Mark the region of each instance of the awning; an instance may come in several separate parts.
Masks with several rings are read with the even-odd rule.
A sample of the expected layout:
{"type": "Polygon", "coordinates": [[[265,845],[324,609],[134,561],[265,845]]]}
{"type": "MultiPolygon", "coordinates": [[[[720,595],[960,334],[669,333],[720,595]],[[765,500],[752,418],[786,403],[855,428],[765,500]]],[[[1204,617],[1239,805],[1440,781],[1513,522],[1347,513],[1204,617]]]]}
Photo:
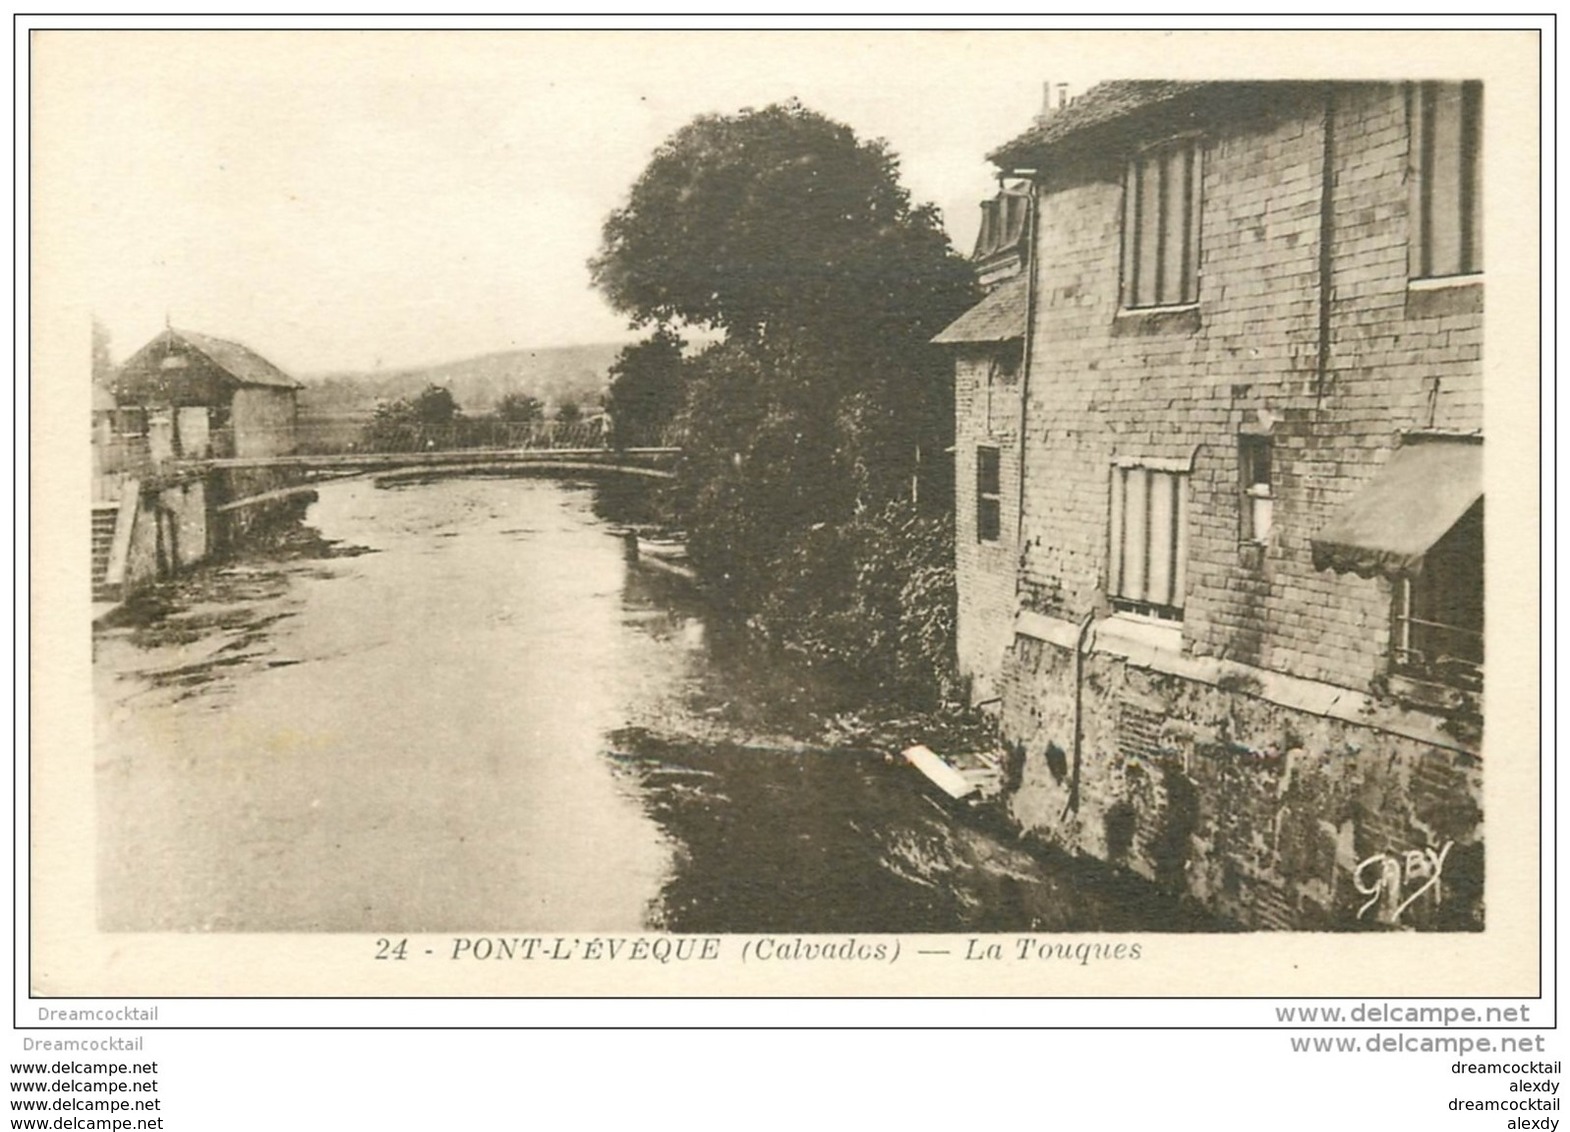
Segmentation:
{"type": "Polygon", "coordinates": [[[1319,535],[1311,539],[1314,567],[1367,576],[1414,577],[1421,573],[1424,556],[1483,495],[1482,448],[1480,440],[1457,438],[1409,438],[1356,497],[1344,505],[1319,535]]]}
{"type": "Polygon", "coordinates": [[[1022,274],[1003,283],[931,340],[939,344],[952,344],[998,342],[1022,338],[1025,330],[1026,312],[1025,278],[1022,274]]]}

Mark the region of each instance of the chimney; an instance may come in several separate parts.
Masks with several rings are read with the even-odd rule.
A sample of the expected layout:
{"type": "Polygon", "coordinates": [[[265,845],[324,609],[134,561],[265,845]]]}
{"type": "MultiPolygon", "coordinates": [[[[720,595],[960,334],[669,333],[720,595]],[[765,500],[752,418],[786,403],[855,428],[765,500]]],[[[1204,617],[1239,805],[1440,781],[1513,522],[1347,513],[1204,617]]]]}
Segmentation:
{"type": "Polygon", "coordinates": [[[1045,81],[1043,85],[1042,107],[1035,120],[1037,124],[1043,123],[1053,115],[1069,105],[1072,100],[1070,96],[1070,83],[1045,81]]]}
{"type": "Polygon", "coordinates": [[[1043,122],[1050,117],[1054,109],[1052,101],[1053,93],[1053,84],[1049,81],[1043,81],[1042,107],[1035,119],[1038,124],[1043,122]]]}

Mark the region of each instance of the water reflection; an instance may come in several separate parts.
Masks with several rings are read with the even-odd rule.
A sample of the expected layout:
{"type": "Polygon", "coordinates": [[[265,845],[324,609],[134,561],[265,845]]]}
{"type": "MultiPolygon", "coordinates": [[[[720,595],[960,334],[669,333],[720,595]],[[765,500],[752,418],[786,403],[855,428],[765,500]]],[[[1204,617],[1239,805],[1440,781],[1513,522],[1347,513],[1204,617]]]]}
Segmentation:
{"type": "Polygon", "coordinates": [[[382,931],[500,930],[861,931],[1069,928],[1122,930],[1170,924],[1170,911],[1024,852],[1010,835],[958,822],[873,752],[829,746],[827,724],[843,697],[777,661],[709,615],[685,582],[629,563],[613,527],[594,513],[594,487],[539,479],[453,478],[380,490],[367,480],[328,484],[289,543],[156,589],[125,624],[95,638],[100,921],[105,930],[382,931]]]}

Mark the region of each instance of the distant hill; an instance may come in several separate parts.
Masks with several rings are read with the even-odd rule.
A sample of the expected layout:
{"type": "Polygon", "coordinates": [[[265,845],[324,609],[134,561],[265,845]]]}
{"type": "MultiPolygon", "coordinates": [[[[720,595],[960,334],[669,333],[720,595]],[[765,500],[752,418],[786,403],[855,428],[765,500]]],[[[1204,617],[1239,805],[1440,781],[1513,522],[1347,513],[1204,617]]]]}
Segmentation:
{"type": "Polygon", "coordinates": [[[379,401],[411,396],[433,383],[449,389],[465,415],[484,415],[505,393],[524,392],[553,407],[569,400],[586,409],[596,406],[608,385],[608,369],[622,348],[621,343],[598,343],[585,345],[505,351],[437,365],[365,372],[340,372],[303,377],[299,400],[302,416],[344,416],[370,413],[379,401]]]}

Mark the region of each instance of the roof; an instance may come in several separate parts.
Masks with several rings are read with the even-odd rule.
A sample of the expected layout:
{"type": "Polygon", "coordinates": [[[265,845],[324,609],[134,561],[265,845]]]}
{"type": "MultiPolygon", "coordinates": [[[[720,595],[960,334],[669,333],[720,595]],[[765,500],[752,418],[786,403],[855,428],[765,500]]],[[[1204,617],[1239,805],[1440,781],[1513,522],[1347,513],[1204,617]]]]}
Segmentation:
{"type": "Polygon", "coordinates": [[[931,340],[939,344],[995,342],[1024,337],[1026,317],[1025,275],[1018,275],[1001,284],[976,305],[962,315],[931,340]]]}
{"type": "Polygon", "coordinates": [[[1215,83],[1160,80],[1115,80],[1098,84],[1064,107],[1038,120],[1030,129],[987,155],[988,159],[1003,167],[1021,163],[1028,164],[1034,156],[1081,133],[1128,117],[1147,109],[1172,102],[1215,83]]]}
{"type": "Polygon", "coordinates": [[[270,362],[243,344],[192,331],[175,328],[168,332],[202,354],[242,385],[268,386],[291,389],[303,388],[303,384],[292,378],[270,362]]]}
{"type": "Polygon", "coordinates": [[[1416,577],[1422,570],[1424,556],[1450,530],[1483,495],[1482,448],[1479,438],[1410,438],[1351,501],[1343,506],[1321,533],[1311,539],[1314,567],[1365,576],[1416,577]]]}

